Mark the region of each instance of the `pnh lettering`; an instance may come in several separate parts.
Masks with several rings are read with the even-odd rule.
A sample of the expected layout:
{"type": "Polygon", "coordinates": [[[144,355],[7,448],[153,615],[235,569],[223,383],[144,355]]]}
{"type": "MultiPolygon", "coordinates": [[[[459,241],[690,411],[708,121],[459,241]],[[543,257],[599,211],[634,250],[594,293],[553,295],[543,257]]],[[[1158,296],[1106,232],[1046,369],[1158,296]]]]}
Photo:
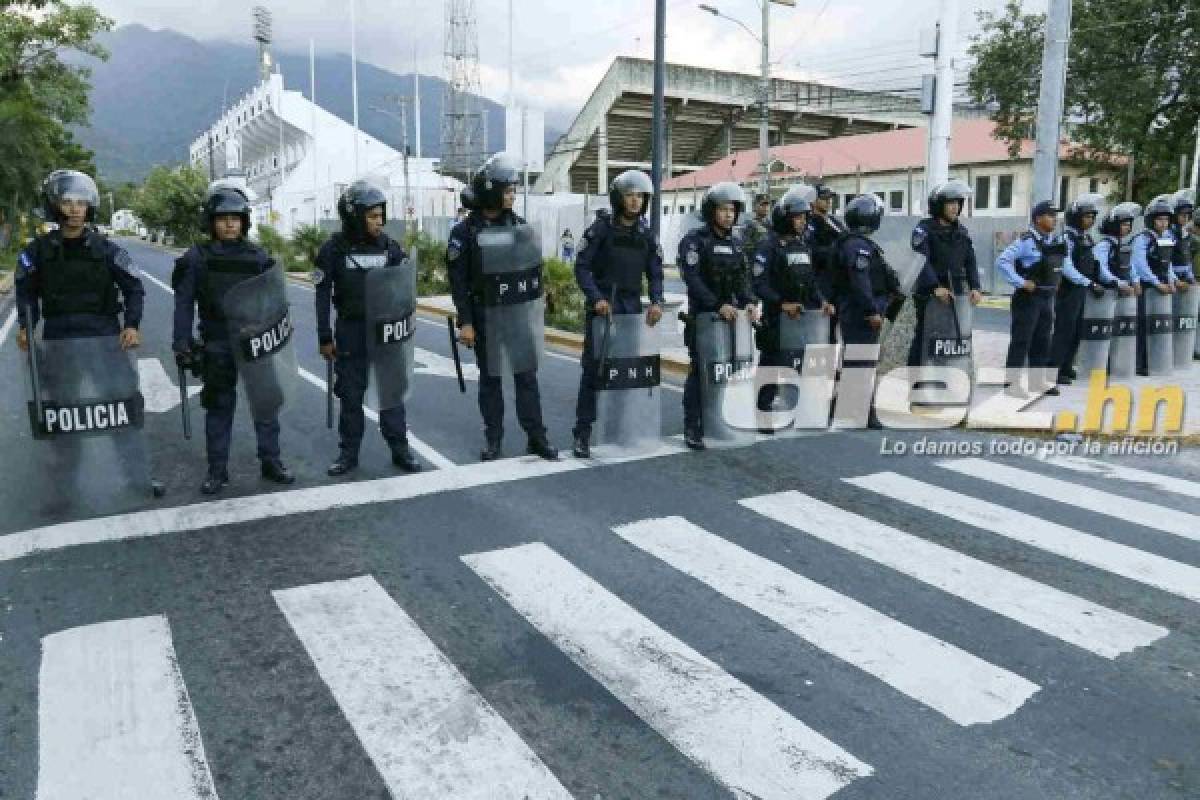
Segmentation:
{"type": "Polygon", "coordinates": [[[125,402],[112,402],[83,406],[51,408],[44,408],[44,424],[47,434],[88,432],[130,426],[131,422],[130,414],[125,402]]]}
{"type": "Polygon", "coordinates": [[[656,371],[655,366],[651,364],[641,366],[633,366],[625,368],[610,368],[608,371],[608,383],[614,383],[623,378],[623,381],[634,383],[646,380],[652,380],[656,378],[656,371]]]}
{"type": "Polygon", "coordinates": [[[266,331],[250,338],[247,343],[248,355],[251,361],[266,356],[283,347],[289,341],[292,331],[292,324],[289,315],[285,314],[280,321],[266,331]]]}
{"type": "Polygon", "coordinates": [[[504,299],[510,290],[515,290],[518,296],[524,296],[536,293],[540,287],[540,277],[536,276],[532,276],[528,278],[523,278],[515,281],[515,285],[508,282],[503,282],[499,284],[499,296],[504,299]]]}

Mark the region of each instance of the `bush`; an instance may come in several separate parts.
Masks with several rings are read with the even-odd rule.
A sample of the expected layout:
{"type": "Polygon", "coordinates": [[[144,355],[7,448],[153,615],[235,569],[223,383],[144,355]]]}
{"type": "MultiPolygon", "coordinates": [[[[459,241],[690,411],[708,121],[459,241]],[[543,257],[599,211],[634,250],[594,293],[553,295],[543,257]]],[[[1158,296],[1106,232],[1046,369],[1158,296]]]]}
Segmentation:
{"type": "Polygon", "coordinates": [[[290,242],[292,254],[296,259],[304,262],[308,270],[315,268],[316,259],[320,249],[328,238],[328,234],[317,226],[311,225],[301,225],[295,231],[290,242]]]}
{"type": "Polygon", "coordinates": [[[414,232],[406,235],[404,244],[406,252],[417,259],[417,291],[419,296],[449,294],[450,288],[446,259],[447,244],[422,232],[414,232]]]}
{"type": "Polygon", "coordinates": [[[572,265],[557,258],[549,258],[544,261],[543,279],[546,304],[545,321],[548,326],[562,330],[583,333],[585,318],[585,306],[584,297],[576,282],[572,265]]]}

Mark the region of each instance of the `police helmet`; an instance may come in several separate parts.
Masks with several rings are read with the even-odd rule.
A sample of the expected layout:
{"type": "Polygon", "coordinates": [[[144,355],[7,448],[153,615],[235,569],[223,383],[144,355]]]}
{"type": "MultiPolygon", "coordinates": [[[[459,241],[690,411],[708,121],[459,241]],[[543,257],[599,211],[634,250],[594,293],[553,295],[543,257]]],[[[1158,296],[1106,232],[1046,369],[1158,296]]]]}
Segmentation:
{"type": "Polygon", "coordinates": [[[826,184],[818,182],[813,187],[818,198],[830,198],[835,196],[836,192],[826,184]]]}
{"type": "Polygon", "coordinates": [[[1132,202],[1124,202],[1119,204],[1105,214],[1100,225],[1100,229],[1103,234],[1113,236],[1120,236],[1120,227],[1125,221],[1131,224],[1142,212],[1141,206],[1132,202]]]}
{"type": "Polygon", "coordinates": [[[1154,198],[1144,209],[1144,223],[1147,228],[1153,228],[1155,218],[1164,216],[1173,221],[1175,211],[1173,199],[1171,195],[1163,194],[1154,198]]]}
{"type": "Polygon", "coordinates": [[[99,192],[94,180],[84,173],[74,170],[55,170],[43,181],[42,190],[44,212],[47,220],[62,223],[63,217],[60,206],[66,200],[75,200],[83,202],[87,205],[86,222],[94,224],[99,202],[99,192]]]}
{"type": "Polygon", "coordinates": [[[383,208],[385,223],[387,218],[387,200],[381,188],[366,180],[358,180],[346,188],[339,198],[337,208],[344,232],[354,235],[363,235],[366,229],[365,218],[369,210],[378,206],[383,208]]]}
{"type": "Polygon", "coordinates": [[[721,182],[712,186],[706,191],[702,201],[701,214],[704,221],[710,224],[714,221],[716,208],[724,204],[733,204],[735,211],[734,224],[745,210],[746,206],[745,194],[740,186],[733,182],[721,182]]]}
{"type": "Polygon", "coordinates": [[[628,170],[619,174],[611,183],[609,194],[610,207],[614,216],[620,214],[623,209],[623,198],[626,193],[635,192],[641,194],[643,201],[639,215],[645,215],[650,206],[654,191],[653,183],[649,175],[639,170],[628,170]]]}
{"type": "Polygon", "coordinates": [[[958,201],[960,205],[960,215],[965,207],[966,201],[973,193],[969,186],[963,181],[959,179],[952,179],[936,185],[930,193],[928,199],[928,211],[931,217],[940,218],[947,202],[958,201]]]}
{"type": "Polygon", "coordinates": [[[1191,214],[1195,209],[1195,190],[1191,189],[1181,189],[1173,195],[1173,209],[1176,214],[1186,213],[1191,214]]]}
{"type": "Polygon", "coordinates": [[[1105,205],[1105,201],[1102,195],[1094,193],[1084,193],[1075,198],[1068,206],[1065,213],[1065,221],[1067,225],[1078,230],[1081,226],[1083,217],[1090,214],[1098,217],[1105,205]]]}
{"type": "Polygon", "coordinates": [[[474,200],[479,208],[490,210],[500,210],[503,206],[503,198],[506,188],[519,182],[520,167],[516,160],[504,153],[498,153],[487,160],[472,178],[471,187],[474,200]]]}
{"type": "Polygon", "coordinates": [[[874,233],[879,229],[884,213],[884,207],[882,202],[874,193],[867,193],[856,197],[847,204],[844,214],[845,223],[850,230],[857,233],[874,233]]]}
{"type": "Polygon", "coordinates": [[[214,224],[217,215],[238,215],[242,222],[241,236],[245,236],[249,231],[251,220],[249,200],[244,191],[238,187],[227,182],[217,181],[210,185],[203,204],[203,222],[210,235],[215,235],[214,224]]]}
{"type": "Polygon", "coordinates": [[[812,203],[817,197],[817,192],[813,187],[803,184],[799,184],[788,189],[782,197],[775,203],[771,213],[771,222],[773,230],[779,235],[790,235],[794,233],[792,218],[797,215],[810,213],[812,209],[812,203]]]}

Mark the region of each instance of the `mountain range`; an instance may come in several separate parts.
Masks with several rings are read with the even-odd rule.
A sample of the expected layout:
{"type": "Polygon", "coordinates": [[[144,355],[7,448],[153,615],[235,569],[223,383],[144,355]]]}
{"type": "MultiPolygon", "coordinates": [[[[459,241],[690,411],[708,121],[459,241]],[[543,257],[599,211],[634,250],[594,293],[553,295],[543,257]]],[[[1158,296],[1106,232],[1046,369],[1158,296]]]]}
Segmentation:
{"type": "MultiPolygon", "coordinates": [[[[126,25],[97,37],[111,54],[107,62],[80,55],[73,60],[92,69],[91,124],[78,130],[78,138],[93,151],[100,175],[107,181],[140,181],[155,165],[180,163],[186,159],[189,144],[214,121],[226,105],[233,103],[258,82],[257,49],[252,45],[218,41],[202,42],[172,30],[152,30],[140,25],[126,25]]],[[[360,61],[358,67],[360,126],[367,133],[399,150],[401,139],[398,122],[392,117],[370,110],[371,105],[388,107],[388,95],[412,95],[412,74],[402,75],[360,61]]],[[[350,57],[344,54],[328,54],[315,58],[317,103],[348,122],[353,119],[350,57]]],[[[440,77],[420,75],[422,156],[437,157],[440,152],[440,121],[445,83],[440,77]]],[[[288,89],[309,93],[309,55],[283,52],[273,54],[288,89]]],[[[504,146],[504,108],[498,103],[481,97],[487,115],[489,150],[496,151],[504,146]]],[[[546,120],[547,148],[562,133],[546,120]]],[[[409,120],[409,143],[414,141],[413,121],[409,120]]],[[[563,119],[564,113],[546,115],[563,119]]]]}

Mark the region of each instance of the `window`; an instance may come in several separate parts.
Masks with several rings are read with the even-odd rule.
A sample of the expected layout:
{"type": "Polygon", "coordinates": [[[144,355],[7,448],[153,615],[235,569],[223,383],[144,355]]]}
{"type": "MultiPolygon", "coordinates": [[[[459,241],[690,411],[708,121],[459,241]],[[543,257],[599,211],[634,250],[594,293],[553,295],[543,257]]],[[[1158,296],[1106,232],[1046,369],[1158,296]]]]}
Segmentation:
{"type": "Polygon", "coordinates": [[[1089,181],[1089,193],[1098,193],[1099,187],[1099,178],[1090,178],[1089,181]]]}
{"type": "Polygon", "coordinates": [[[998,179],[996,208],[1001,209],[1008,209],[1012,207],[1013,187],[1013,175],[1000,175],[998,179]]]}
{"type": "Polygon", "coordinates": [[[670,215],[671,211],[671,207],[669,206],[664,206],[663,209],[663,215],[670,215]]]}
{"type": "Polygon", "coordinates": [[[890,191],[890,209],[895,212],[903,212],[904,208],[904,192],[899,190],[890,191]]]}
{"type": "Polygon", "coordinates": [[[844,202],[847,207],[850,203],[857,195],[851,193],[847,193],[844,197],[844,202]]]}
{"type": "Polygon", "coordinates": [[[839,211],[841,205],[840,200],[840,196],[836,194],[833,194],[831,200],[831,212],[835,213],[839,211]]]}
{"type": "Polygon", "coordinates": [[[1066,208],[1068,202],[1070,182],[1070,178],[1067,176],[1061,176],[1060,181],[1059,200],[1058,207],[1062,209],[1066,208]]]}
{"type": "Polygon", "coordinates": [[[990,208],[991,176],[977,176],[975,180],[974,201],[974,207],[981,210],[990,208]]]}

